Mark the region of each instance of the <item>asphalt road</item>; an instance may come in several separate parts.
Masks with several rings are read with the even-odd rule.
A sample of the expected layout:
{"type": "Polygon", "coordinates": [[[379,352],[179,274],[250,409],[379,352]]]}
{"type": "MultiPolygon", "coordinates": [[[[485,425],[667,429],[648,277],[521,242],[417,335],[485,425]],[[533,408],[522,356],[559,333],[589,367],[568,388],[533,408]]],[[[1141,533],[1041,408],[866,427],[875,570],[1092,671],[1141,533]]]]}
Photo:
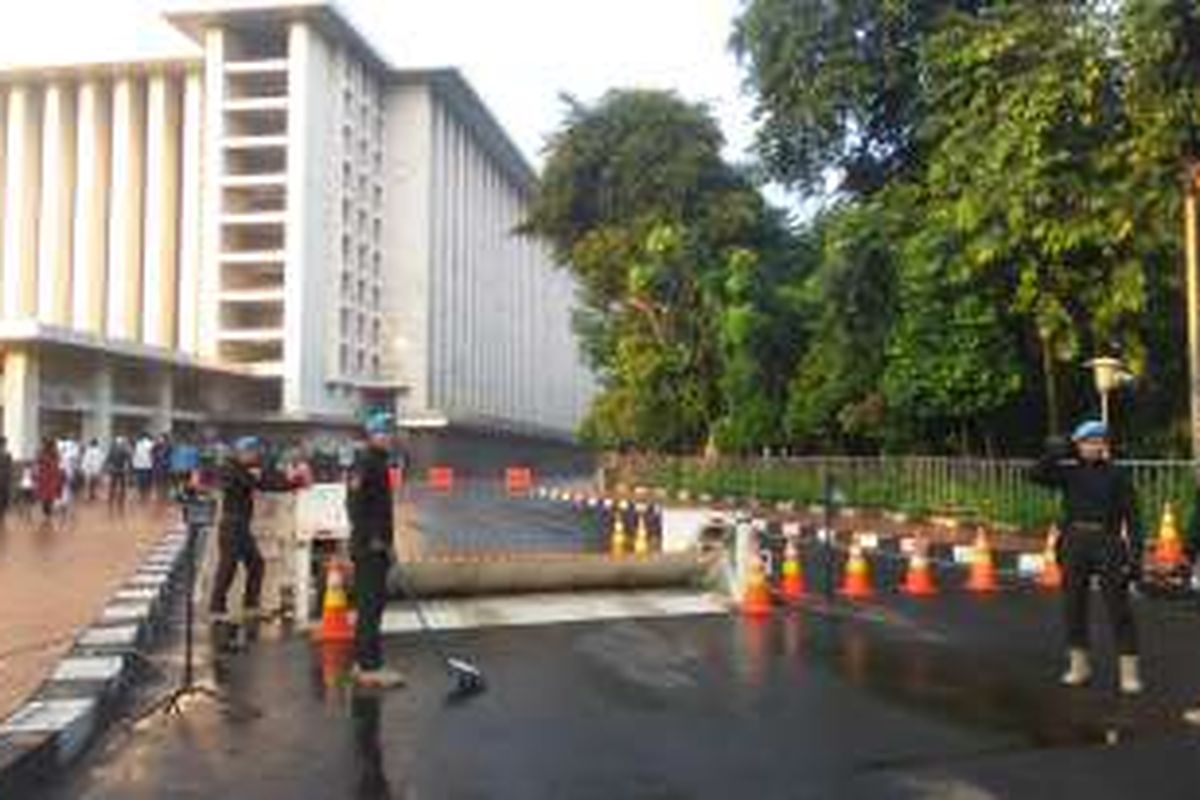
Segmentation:
{"type": "Polygon", "coordinates": [[[464,703],[445,702],[446,679],[437,662],[410,637],[388,641],[389,656],[410,672],[411,688],[381,696],[324,686],[319,657],[304,639],[268,637],[230,663],[223,683],[233,697],[262,708],[258,719],[229,718],[203,703],[180,718],[153,718],[140,728],[115,732],[44,798],[340,798],[882,798],[1193,798],[1200,795],[1200,737],[1177,721],[1178,710],[1200,691],[1200,613],[1184,603],[1141,603],[1151,691],[1135,701],[1116,698],[1106,658],[1093,688],[1071,692],[1053,685],[1059,663],[1056,598],[1019,593],[990,597],[952,595],[921,602],[893,597],[881,605],[812,604],[761,623],[725,616],[484,630],[450,636],[451,650],[468,653],[488,674],[489,691],[464,703]]]}

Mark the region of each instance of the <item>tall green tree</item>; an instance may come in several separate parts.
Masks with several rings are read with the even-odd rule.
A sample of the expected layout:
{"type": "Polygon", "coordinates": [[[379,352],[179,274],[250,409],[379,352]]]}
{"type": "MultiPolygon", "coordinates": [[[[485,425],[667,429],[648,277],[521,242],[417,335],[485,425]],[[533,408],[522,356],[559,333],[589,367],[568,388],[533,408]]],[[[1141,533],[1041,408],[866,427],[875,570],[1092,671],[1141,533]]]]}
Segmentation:
{"type": "Polygon", "coordinates": [[[550,139],[544,172],[523,231],[548,241],[557,259],[577,278],[581,303],[575,326],[583,347],[600,379],[602,392],[583,430],[588,437],[609,445],[651,446],[671,450],[693,450],[712,440],[738,450],[761,444],[775,425],[782,392],[772,393],[760,360],[779,345],[773,326],[782,319],[769,313],[771,277],[788,269],[788,237],[780,217],[768,209],[754,184],[721,157],[722,135],[707,109],[665,92],[616,90],[591,107],[572,101],[564,126],[550,139]]]}
{"type": "Polygon", "coordinates": [[[822,192],[831,180],[843,192],[856,196],[873,193],[894,178],[903,175],[920,161],[915,132],[926,112],[920,49],[947,10],[975,13],[991,4],[985,0],[749,0],[736,21],[730,43],[746,69],[746,82],[754,94],[760,126],[756,143],[763,163],[772,178],[805,192],[822,192]]]}

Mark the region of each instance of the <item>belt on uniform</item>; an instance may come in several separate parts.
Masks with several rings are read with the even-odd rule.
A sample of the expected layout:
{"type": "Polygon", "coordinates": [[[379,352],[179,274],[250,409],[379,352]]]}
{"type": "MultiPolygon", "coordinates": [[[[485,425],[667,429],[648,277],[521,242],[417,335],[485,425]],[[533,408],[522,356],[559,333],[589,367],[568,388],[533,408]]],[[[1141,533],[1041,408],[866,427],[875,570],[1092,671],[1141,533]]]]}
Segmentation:
{"type": "Polygon", "coordinates": [[[1107,532],[1107,527],[1103,522],[1080,521],[1072,521],[1068,526],[1069,530],[1087,533],[1094,533],[1098,534],[1107,532]]]}

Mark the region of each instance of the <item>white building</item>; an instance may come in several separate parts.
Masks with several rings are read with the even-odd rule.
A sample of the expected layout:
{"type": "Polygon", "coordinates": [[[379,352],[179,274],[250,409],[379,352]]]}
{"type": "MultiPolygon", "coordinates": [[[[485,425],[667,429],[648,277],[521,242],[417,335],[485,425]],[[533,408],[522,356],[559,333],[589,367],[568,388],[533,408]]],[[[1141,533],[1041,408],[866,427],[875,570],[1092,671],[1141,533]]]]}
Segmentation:
{"type": "Polygon", "coordinates": [[[78,433],[87,436],[184,426],[253,424],[336,425],[351,423],[367,404],[394,403],[412,423],[461,423],[510,430],[569,434],[586,406],[593,386],[569,329],[574,286],[539,244],[514,233],[533,187],[534,173],[472,89],[454,70],[392,70],[335,7],[323,1],[224,0],[174,7],[165,17],[197,43],[195,52],[167,60],[7,68],[0,72],[0,334],[4,431],[19,456],[29,456],[40,435],[78,433]]]}

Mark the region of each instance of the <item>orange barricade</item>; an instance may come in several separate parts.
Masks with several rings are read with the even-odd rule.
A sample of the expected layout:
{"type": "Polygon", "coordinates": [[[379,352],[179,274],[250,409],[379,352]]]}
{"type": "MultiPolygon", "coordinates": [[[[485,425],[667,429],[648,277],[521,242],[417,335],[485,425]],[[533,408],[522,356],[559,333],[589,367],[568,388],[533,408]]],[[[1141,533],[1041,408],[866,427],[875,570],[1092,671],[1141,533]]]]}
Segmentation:
{"type": "Polygon", "coordinates": [[[527,467],[510,467],[506,469],[505,478],[506,489],[509,495],[523,495],[527,494],[532,490],[533,484],[533,479],[532,470],[527,467]]]}
{"type": "Polygon", "coordinates": [[[443,466],[435,466],[429,468],[427,476],[428,487],[434,491],[443,492],[452,492],[454,483],[454,471],[451,467],[443,466]]]}

